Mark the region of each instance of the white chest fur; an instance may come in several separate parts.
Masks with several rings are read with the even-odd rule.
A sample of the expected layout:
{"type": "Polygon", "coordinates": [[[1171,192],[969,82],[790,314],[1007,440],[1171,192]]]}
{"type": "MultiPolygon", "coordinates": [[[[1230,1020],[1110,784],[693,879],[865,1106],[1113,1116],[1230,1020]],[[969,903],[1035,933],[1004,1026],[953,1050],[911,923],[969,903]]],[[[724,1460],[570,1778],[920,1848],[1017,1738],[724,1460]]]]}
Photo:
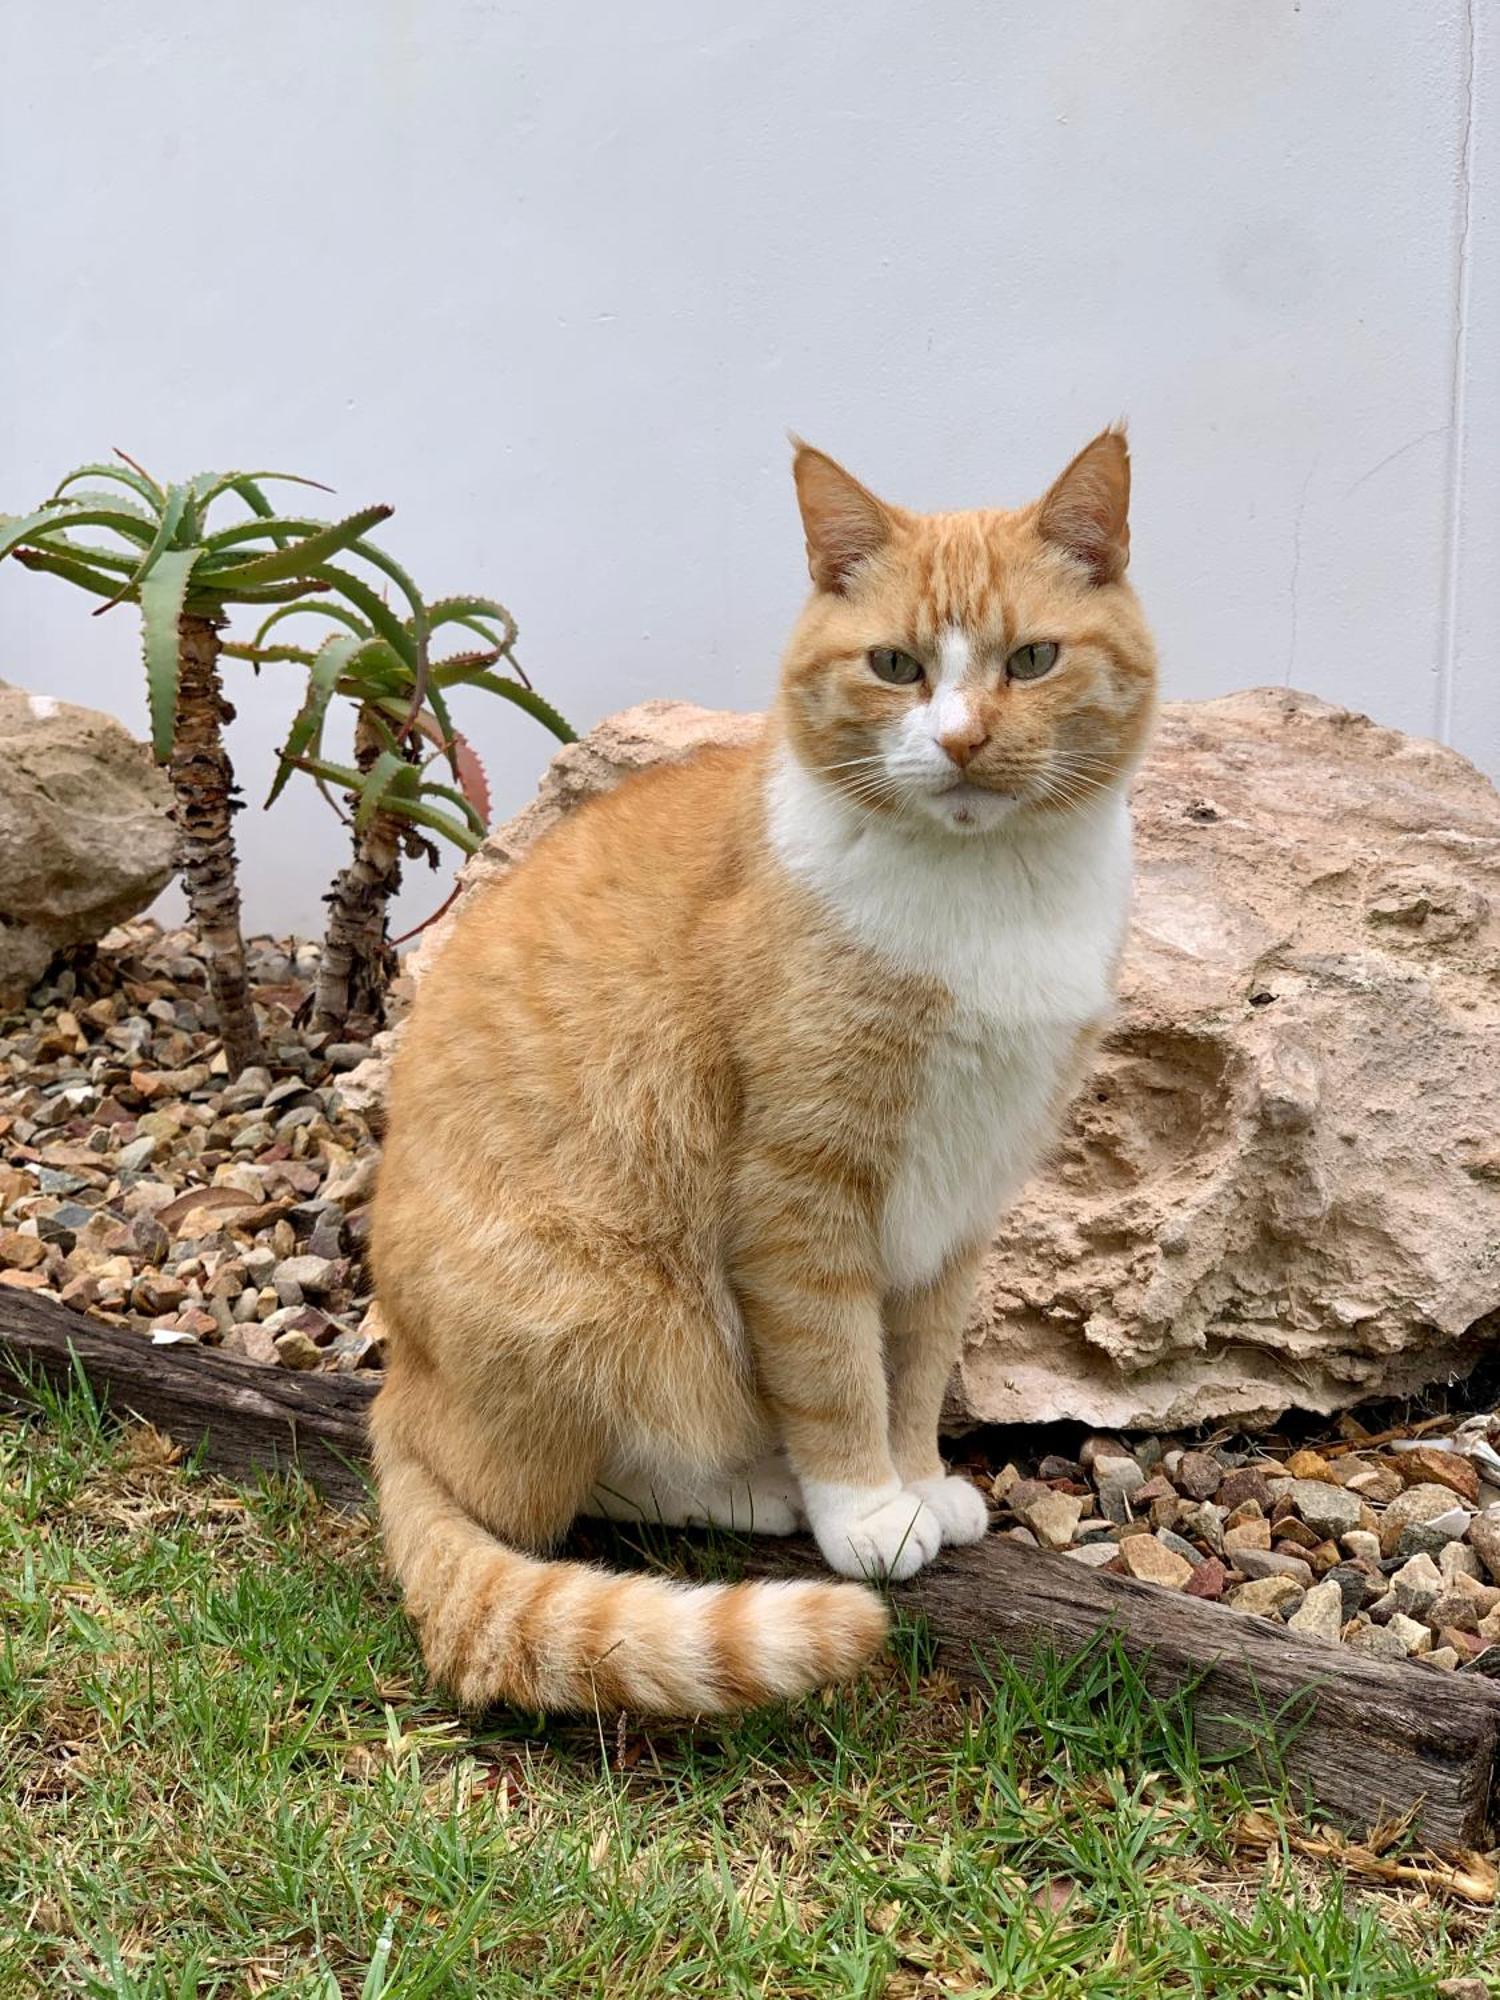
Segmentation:
{"type": "Polygon", "coordinates": [[[861,946],[897,970],[939,981],[953,997],[953,1012],[928,1049],[883,1222],[887,1277],[892,1286],[915,1286],[935,1277],[953,1251],[985,1234],[1031,1168],[1049,1133],[1051,1109],[1080,1031],[1105,1011],[1128,908],[1130,876],[1130,825],[1123,799],[1111,794],[1087,809],[965,840],[862,813],[784,751],[769,782],[769,834],[780,859],[861,946]]]}

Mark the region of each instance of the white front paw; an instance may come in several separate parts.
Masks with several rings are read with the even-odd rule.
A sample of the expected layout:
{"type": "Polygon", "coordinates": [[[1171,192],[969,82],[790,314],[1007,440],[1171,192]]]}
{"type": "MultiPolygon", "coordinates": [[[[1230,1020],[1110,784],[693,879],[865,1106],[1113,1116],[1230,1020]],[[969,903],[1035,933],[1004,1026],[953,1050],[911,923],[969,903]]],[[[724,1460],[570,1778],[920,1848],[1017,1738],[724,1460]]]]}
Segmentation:
{"type": "Polygon", "coordinates": [[[968,1480],[956,1475],[938,1474],[911,1481],[905,1490],[929,1508],[938,1520],[944,1545],[964,1545],[979,1541],[988,1532],[989,1520],[988,1511],[982,1495],[968,1480]]]}
{"type": "Polygon", "coordinates": [[[866,1580],[885,1578],[898,1582],[912,1575],[939,1551],[944,1533],[938,1517],[921,1497],[894,1480],[875,1488],[803,1480],[803,1497],[812,1530],[827,1564],[841,1575],[866,1580]]]}

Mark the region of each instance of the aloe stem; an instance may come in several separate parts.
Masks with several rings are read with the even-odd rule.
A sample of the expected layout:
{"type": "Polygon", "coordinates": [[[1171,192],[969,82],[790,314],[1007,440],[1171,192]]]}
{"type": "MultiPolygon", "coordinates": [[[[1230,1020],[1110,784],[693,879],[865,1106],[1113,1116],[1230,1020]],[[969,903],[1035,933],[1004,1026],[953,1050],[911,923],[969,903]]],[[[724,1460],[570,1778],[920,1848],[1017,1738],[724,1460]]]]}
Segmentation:
{"type": "MultiPolygon", "coordinates": [[[[388,909],[401,884],[402,819],[378,807],[364,829],[354,834],[352,859],[340,872],[327,899],[329,908],[311,1023],[313,1035],[332,1036],[345,1031],[351,1019],[369,1023],[372,1030],[385,1025],[385,992],[396,970],[397,956],[389,938],[388,909]]],[[[360,771],[367,771],[381,752],[382,743],[370,706],[362,705],[356,719],[355,760],[360,771]]]]}
{"type": "Polygon", "coordinates": [[[173,794],[173,817],[178,830],[178,866],[205,958],[220,1032],[232,1074],[263,1061],[263,1048],[250,995],[231,819],[237,805],[231,764],[223,741],[223,727],[235,713],[224,697],[218,669],[221,619],[184,613],[179,620],[179,680],[175,728],[168,767],[173,794]]]}

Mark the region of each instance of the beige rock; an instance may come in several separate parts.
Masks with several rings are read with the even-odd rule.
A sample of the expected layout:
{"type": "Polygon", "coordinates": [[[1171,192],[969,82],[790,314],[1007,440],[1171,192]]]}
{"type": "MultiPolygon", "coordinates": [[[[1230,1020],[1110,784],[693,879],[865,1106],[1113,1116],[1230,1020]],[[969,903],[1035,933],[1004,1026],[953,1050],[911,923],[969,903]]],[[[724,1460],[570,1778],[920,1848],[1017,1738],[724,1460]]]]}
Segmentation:
{"type": "Polygon", "coordinates": [[[1431,1651],[1433,1644],[1433,1634],[1426,1625],[1413,1618],[1399,1612],[1389,1620],[1385,1629],[1397,1638],[1405,1654],[1413,1655],[1431,1651]]]}
{"type": "MultiPolygon", "coordinates": [[[[1132,799],[1138,835],[1137,896],[1117,1019],[1054,1155],[1012,1209],[987,1263],[950,1409],[954,1420],[1029,1424],[1073,1418],[1105,1430],[1176,1428],[1211,1417],[1263,1422],[1292,1405],[1324,1412],[1463,1373],[1500,1334],[1500,1282],[1491,1251],[1500,1229],[1500,796],[1458,755],[1291,690],[1261,689],[1211,702],[1170,704],[1132,799]]],[[[534,803],[491,839],[465,872],[470,885],[497,875],[569,809],[636,770],[708,744],[752,742],[759,720],[656,701],[611,718],[556,758],[534,803]]],[[[425,935],[415,971],[440,948],[446,925],[425,935]]],[[[374,1060],[356,1088],[379,1089],[374,1060]]]]}
{"type": "Polygon", "coordinates": [[[0,912],[0,1006],[18,1004],[58,950],[94,939],[147,907],[167,884],[173,869],[176,836],[168,818],[169,788],[147,751],[119,723],[104,714],[0,682],[0,912]]]}
{"type": "Polygon", "coordinates": [[[1193,1565],[1151,1535],[1136,1535],[1123,1540],[1119,1545],[1118,1552],[1127,1573],[1136,1578],[1170,1589],[1182,1590],[1192,1576],[1193,1565]]]}
{"type": "Polygon", "coordinates": [[[1081,1501],[1076,1497],[1052,1491],[1046,1491],[1029,1504],[1019,1510],[1019,1517],[1033,1531],[1042,1547],[1055,1550],[1066,1548],[1072,1540],[1081,1518],[1081,1501]]]}
{"type": "Polygon", "coordinates": [[[1302,1603],[1287,1621],[1289,1629],[1333,1643],[1339,1639],[1343,1622],[1341,1589],[1336,1581],[1326,1579],[1309,1589],[1302,1603]]]}
{"type": "Polygon", "coordinates": [[[1237,1610],[1273,1617],[1287,1603],[1300,1603],[1304,1595],[1303,1586],[1287,1575],[1271,1575],[1244,1583],[1231,1592],[1229,1602],[1237,1610]]]}

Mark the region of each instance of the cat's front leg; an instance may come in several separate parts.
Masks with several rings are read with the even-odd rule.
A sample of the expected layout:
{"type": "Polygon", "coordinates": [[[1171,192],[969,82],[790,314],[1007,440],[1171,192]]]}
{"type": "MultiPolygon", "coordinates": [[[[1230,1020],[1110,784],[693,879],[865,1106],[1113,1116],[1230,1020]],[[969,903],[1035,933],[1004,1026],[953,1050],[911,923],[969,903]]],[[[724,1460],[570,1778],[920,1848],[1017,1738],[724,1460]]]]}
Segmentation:
{"type": "Polygon", "coordinates": [[[988,1527],[988,1512],[982,1495],[967,1479],[948,1473],[938,1451],[938,1428],[944,1394],[961,1346],[963,1328],[977,1278],[981,1247],[955,1257],[932,1284],[908,1293],[894,1294],[886,1304],[891,1456],[907,1491],[929,1508],[939,1520],[945,1545],[967,1544],[981,1539],[988,1527]]]}
{"type": "Polygon", "coordinates": [[[829,1566],[842,1575],[871,1580],[907,1578],[936,1554],[944,1538],[941,1518],[900,1476],[891,1455],[879,1293],[860,1272],[836,1264],[801,1233],[781,1232],[780,1238],[741,1257],[736,1272],[737,1289],[761,1387],[799,1482],[809,1525],[829,1566]]]}

